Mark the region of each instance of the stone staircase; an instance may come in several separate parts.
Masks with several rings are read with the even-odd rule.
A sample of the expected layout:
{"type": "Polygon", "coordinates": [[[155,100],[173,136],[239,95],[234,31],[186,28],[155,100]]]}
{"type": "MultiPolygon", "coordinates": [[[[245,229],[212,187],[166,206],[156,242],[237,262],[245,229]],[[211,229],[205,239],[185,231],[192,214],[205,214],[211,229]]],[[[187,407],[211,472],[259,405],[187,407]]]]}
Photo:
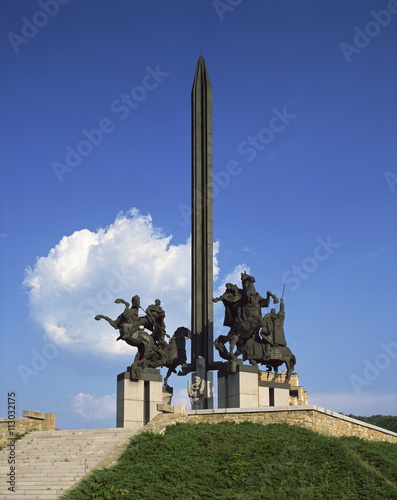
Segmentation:
{"type": "Polygon", "coordinates": [[[137,431],[133,429],[114,428],[112,429],[99,429],[31,432],[23,438],[15,442],[15,475],[16,481],[15,492],[7,490],[10,484],[5,481],[10,479],[9,473],[11,465],[7,462],[11,451],[6,447],[0,451],[0,499],[27,500],[51,500],[56,499],[94,468],[107,467],[114,464],[128,444],[130,439],[137,431]]]}

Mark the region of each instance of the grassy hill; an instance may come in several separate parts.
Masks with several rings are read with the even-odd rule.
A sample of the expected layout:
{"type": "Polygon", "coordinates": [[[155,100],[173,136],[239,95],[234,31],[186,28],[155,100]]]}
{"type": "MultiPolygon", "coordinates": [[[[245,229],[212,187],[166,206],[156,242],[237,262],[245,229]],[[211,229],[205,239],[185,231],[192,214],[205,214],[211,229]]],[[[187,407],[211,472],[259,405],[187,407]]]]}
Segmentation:
{"type": "Polygon", "coordinates": [[[239,424],[226,422],[218,424],[179,424],[168,427],[164,435],[143,433],[133,438],[128,448],[114,467],[95,471],[72,491],[62,496],[62,500],[112,499],[164,499],[187,500],[201,499],[216,500],[260,500],[383,499],[397,499],[397,444],[367,441],[350,437],[337,438],[324,436],[303,428],[279,424],[263,425],[246,422],[239,424]]]}

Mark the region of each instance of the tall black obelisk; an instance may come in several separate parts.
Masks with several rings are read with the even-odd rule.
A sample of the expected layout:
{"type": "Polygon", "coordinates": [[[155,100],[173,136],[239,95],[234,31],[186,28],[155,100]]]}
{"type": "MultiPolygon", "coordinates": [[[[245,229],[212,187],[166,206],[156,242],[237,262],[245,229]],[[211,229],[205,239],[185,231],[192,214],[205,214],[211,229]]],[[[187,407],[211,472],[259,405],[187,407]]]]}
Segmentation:
{"type": "Polygon", "coordinates": [[[213,224],[212,205],[212,89],[204,59],[201,55],[197,63],[192,92],[192,351],[191,362],[193,366],[200,359],[201,371],[204,371],[206,381],[208,370],[213,369],[213,305],[212,301],[213,291],[213,224]]]}

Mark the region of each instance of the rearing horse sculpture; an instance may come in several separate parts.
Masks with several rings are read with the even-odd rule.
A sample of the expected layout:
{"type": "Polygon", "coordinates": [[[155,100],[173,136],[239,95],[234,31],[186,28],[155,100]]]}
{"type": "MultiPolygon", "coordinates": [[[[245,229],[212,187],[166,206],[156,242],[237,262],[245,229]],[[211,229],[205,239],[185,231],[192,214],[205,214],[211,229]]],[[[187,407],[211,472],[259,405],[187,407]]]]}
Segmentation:
{"type": "MultiPolygon", "coordinates": [[[[185,375],[185,368],[187,359],[185,346],[186,342],[186,338],[191,338],[191,333],[189,329],[185,327],[180,327],[176,330],[169,343],[155,335],[144,330],[148,322],[146,317],[138,317],[137,314],[128,314],[134,307],[129,308],[129,304],[121,299],[117,299],[115,303],[124,303],[126,307],[125,311],[114,320],[104,315],[99,315],[95,316],[96,321],[103,319],[109,323],[114,329],[119,330],[120,334],[117,340],[123,340],[128,344],[138,349],[130,372],[138,376],[142,368],[156,368],[167,367],[168,371],[163,384],[167,385],[168,379],[172,373],[176,373],[176,369],[180,364],[182,369],[177,375],[185,375]]],[[[139,302],[135,301],[135,305],[139,302]]]]}

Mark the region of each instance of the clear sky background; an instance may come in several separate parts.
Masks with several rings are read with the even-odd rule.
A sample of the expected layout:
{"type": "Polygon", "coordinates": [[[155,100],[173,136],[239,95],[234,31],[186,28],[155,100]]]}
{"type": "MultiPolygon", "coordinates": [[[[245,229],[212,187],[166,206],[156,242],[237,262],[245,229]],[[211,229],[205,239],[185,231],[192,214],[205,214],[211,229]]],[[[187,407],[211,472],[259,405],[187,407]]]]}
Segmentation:
{"type": "MultiPolygon", "coordinates": [[[[56,413],[60,429],[115,426],[116,377],[133,361],[134,349],[115,341],[117,334],[108,324],[93,320],[98,312],[115,318],[123,309],[113,299],[139,294],[144,308],[160,297],[165,310],[168,334],[181,325],[190,326],[190,94],[198,55],[204,55],[213,87],[214,236],[216,241],[215,296],[223,291],[226,280],[239,284],[239,273],[244,269],[255,276],[258,292],[280,291],[285,282],[286,332],[288,344],[296,356],[300,382],[309,393],[309,402],[336,411],[365,415],[397,413],[397,281],[396,277],[397,129],[397,6],[395,1],[191,0],[132,1],[103,0],[37,1],[3,0],[0,5],[1,95],[0,139],[1,183],[0,253],[1,259],[1,387],[0,416],[7,416],[7,392],[16,391],[19,411],[34,410],[56,413]]],[[[176,393],[175,403],[185,401],[187,378],[173,376],[169,381],[176,393]]],[[[222,333],[223,305],[215,304],[216,334],[222,333]]]]}

